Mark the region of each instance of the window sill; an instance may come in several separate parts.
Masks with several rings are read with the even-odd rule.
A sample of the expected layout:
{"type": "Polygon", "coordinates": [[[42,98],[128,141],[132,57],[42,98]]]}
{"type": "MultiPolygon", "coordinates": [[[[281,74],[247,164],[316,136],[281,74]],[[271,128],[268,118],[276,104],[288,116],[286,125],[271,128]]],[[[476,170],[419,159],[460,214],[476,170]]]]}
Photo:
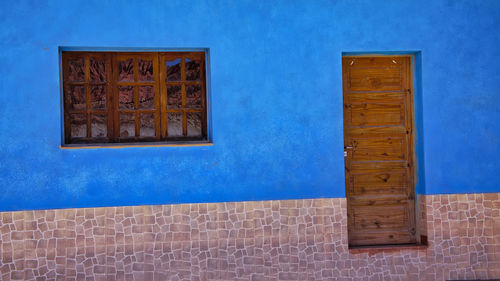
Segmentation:
{"type": "Polygon", "coordinates": [[[214,142],[202,141],[198,142],[165,142],[143,143],[121,143],[99,144],[69,144],[61,145],[59,149],[88,149],[109,148],[117,149],[120,148],[133,148],[156,147],[184,147],[207,146],[212,146],[214,142]]]}
{"type": "Polygon", "coordinates": [[[386,245],[364,246],[359,246],[349,247],[349,252],[353,254],[361,253],[365,253],[372,254],[392,251],[411,250],[426,250],[428,246],[429,245],[421,244],[403,244],[399,245],[386,245]]]}

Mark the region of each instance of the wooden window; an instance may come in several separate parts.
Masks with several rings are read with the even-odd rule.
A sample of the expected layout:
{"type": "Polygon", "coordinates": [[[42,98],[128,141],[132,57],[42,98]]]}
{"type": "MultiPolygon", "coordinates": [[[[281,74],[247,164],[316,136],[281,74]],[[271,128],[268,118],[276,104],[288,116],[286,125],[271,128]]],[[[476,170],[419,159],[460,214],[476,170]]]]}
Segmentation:
{"type": "Polygon", "coordinates": [[[415,216],[413,125],[413,109],[411,56],[377,56],[373,57],[359,56],[357,57],[343,57],[344,134],[346,179],[346,191],[348,215],[348,234],[349,246],[408,244],[418,243],[416,239],[415,216]]]}
{"type": "Polygon", "coordinates": [[[205,57],[204,52],[135,52],[131,53],[119,52],[62,52],[64,116],[64,144],[68,145],[151,142],[207,142],[207,127],[205,57]]]}

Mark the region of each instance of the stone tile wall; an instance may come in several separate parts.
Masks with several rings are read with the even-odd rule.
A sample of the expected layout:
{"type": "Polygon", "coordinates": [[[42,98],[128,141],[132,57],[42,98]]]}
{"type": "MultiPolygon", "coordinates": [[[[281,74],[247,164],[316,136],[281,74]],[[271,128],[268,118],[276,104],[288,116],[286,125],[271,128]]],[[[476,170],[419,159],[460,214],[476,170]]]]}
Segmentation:
{"type": "Polygon", "coordinates": [[[427,216],[426,197],[430,198],[430,196],[421,195],[417,195],[416,208],[417,216],[416,220],[417,228],[417,242],[420,243],[426,243],[425,239],[427,238],[427,216]],[[424,242],[422,238],[422,237],[425,237],[424,242]]]}
{"type": "Polygon", "coordinates": [[[446,195],[425,196],[419,205],[420,213],[424,218],[419,228],[427,231],[429,247],[376,250],[349,250],[347,244],[346,200],[342,198],[326,199],[274,201],[100,208],[8,212],[0,213],[0,280],[15,280],[255,280],[431,280],[500,278],[500,193],[488,194],[446,195]]]}

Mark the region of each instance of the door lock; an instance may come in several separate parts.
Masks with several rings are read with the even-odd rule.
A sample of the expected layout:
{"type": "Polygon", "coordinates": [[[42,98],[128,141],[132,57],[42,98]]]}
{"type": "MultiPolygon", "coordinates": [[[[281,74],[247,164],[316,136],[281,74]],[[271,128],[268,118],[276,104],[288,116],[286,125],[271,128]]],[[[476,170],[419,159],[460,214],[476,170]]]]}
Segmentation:
{"type": "Polygon", "coordinates": [[[347,154],[347,149],[351,149],[354,147],[350,146],[345,146],[344,149],[344,157],[347,157],[348,153],[347,154]]]}

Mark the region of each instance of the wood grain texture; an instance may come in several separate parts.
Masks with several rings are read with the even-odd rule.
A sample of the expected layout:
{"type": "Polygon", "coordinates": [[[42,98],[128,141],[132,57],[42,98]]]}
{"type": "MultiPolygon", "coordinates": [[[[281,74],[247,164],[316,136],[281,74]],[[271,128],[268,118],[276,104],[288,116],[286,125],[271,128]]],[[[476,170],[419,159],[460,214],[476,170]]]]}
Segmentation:
{"type": "Polygon", "coordinates": [[[415,211],[413,145],[413,102],[411,94],[411,56],[388,56],[366,57],[343,57],[344,143],[347,154],[345,158],[346,176],[346,190],[348,213],[349,246],[392,244],[407,244],[416,242],[415,231],[415,211]]]}

